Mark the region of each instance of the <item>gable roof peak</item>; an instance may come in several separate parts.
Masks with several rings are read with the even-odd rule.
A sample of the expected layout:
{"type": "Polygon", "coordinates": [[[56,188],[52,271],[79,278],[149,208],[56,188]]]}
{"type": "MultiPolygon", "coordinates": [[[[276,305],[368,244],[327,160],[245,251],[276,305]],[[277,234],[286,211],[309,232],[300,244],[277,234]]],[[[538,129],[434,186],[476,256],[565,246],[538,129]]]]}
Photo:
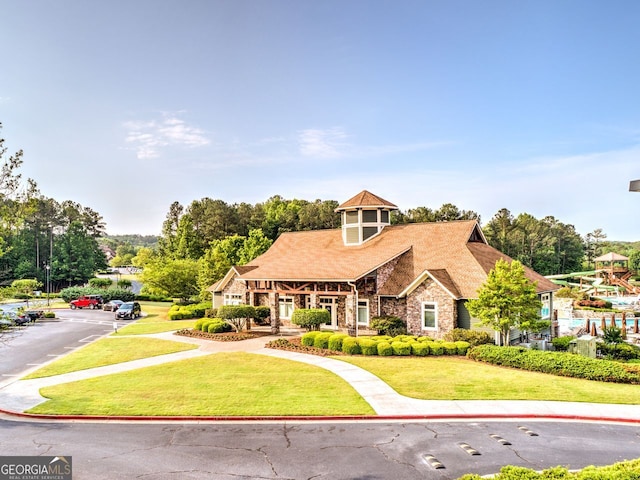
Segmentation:
{"type": "Polygon", "coordinates": [[[379,208],[381,207],[395,210],[399,208],[396,205],[366,190],[364,190],[353,197],[341,204],[335,211],[364,207],[375,207],[379,208]]]}

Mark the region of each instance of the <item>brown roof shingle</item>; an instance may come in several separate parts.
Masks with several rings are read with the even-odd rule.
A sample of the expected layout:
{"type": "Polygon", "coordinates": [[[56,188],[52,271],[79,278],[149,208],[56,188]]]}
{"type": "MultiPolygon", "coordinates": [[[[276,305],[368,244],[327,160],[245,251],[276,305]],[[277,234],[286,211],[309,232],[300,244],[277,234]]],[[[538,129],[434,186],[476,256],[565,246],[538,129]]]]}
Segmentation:
{"type": "MultiPolygon", "coordinates": [[[[240,275],[247,280],[332,281],[353,281],[397,258],[397,263],[391,275],[379,288],[382,295],[398,295],[420,275],[427,271],[458,298],[476,298],[477,290],[485,280],[488,272],[499,258],[509,258],[485,243],[468,241],[477,225],[475,220],[460,221],[424,223],[387,226],[380,233],[361,245],[344,246],[340,229],[283,233],[267,252],[245,266],[255,268],[240,275]]],[[[557,290],[557,286],[528,268],[527,277],[538,282],[538,291],[557,290]]]]}
{"type": "Polygon", "coordinates": [[[384,207],[392,209],[397,209],[398,207],[394,204],[364,189],[363,191],[341,204],[335,211],[356,207],[384,207]]]}

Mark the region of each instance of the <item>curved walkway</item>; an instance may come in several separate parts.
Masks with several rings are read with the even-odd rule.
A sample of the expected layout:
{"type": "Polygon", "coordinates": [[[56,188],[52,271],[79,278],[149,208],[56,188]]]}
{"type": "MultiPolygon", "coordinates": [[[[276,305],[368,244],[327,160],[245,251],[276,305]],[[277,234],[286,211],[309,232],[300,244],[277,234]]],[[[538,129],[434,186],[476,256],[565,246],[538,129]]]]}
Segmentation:
{"type": "Polygon", "coordinates": [[[275,337],[264,337],[238,342],[213,342],[190,337],[181,337],[169,332],[148,336],[200,345],[197,349],[153,357],[49,377],[29,380],[17,380],[0,389],[0,411],[7,413],[21,413],[47,400],[38,394],[40,389],[47,386],[132,370],[149,366],[221,352],[241,351],[286,359],[314,365],[331,371],[345,380],[370,404],[379,417],[392,418],[468,419],[473,418],[526,418],[611,421],[618,421],[640,423],[640,405],[596,404],[573,402],[541,401],[471,401],[459,401],[419,400],[400,395],[387,384],[371,373],[348,363],[325,357],[265,348],[264,345],[275,337]]]}

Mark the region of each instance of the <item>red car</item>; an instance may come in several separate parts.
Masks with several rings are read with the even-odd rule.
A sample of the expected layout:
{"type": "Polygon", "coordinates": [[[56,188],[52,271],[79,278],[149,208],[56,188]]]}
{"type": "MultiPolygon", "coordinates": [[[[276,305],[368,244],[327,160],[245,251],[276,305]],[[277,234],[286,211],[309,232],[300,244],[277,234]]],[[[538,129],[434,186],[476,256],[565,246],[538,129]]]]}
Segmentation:
{"type": "Polygon", "coordinates": [[[82,296],[77,299],[70,301],[70,309],[83,308],[98,309],[102,307],[103,300],[101,296],[97,295],[85,295],[87,296],[82,296]]]}

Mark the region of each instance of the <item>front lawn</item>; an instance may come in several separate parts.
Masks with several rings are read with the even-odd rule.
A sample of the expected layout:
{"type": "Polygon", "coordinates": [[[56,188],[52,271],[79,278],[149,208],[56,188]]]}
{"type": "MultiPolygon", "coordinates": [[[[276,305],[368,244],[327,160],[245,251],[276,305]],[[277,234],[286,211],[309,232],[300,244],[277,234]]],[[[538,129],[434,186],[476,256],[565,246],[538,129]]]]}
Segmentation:
{"type": "Polygon", "coordinates": [[[269,416],[292,415],[300,416],[337,415],[374,415],[375,413],[350,385],[334,374],[323,369],[298,362],[246,353],[220,353],[102,377],[43,388],[40,393],[51,400],[35,407],[27,412],[42,414],[165,416],[269,416]]]}
{"type": "Polygon", "coordinates": [[[187,350],[196,349],[197,345],[158,339],[141,337],[137,338],[111,338],[107,337],[90,344],[59,359],[33,372],[25,378],[30,379],[56,375],[144,358],[187,350]]]}
{"type": "Polygon", "coordinates": [[[535,400],[627,404],[640,404],[640,386],[634,385],[609,383],[577,379],[494,366],[473,361],[463,357],[383,357],[339,356],[334,358],[360,367],[373,373],[403,395],[419,399],[438,400],[535,400]]]}

